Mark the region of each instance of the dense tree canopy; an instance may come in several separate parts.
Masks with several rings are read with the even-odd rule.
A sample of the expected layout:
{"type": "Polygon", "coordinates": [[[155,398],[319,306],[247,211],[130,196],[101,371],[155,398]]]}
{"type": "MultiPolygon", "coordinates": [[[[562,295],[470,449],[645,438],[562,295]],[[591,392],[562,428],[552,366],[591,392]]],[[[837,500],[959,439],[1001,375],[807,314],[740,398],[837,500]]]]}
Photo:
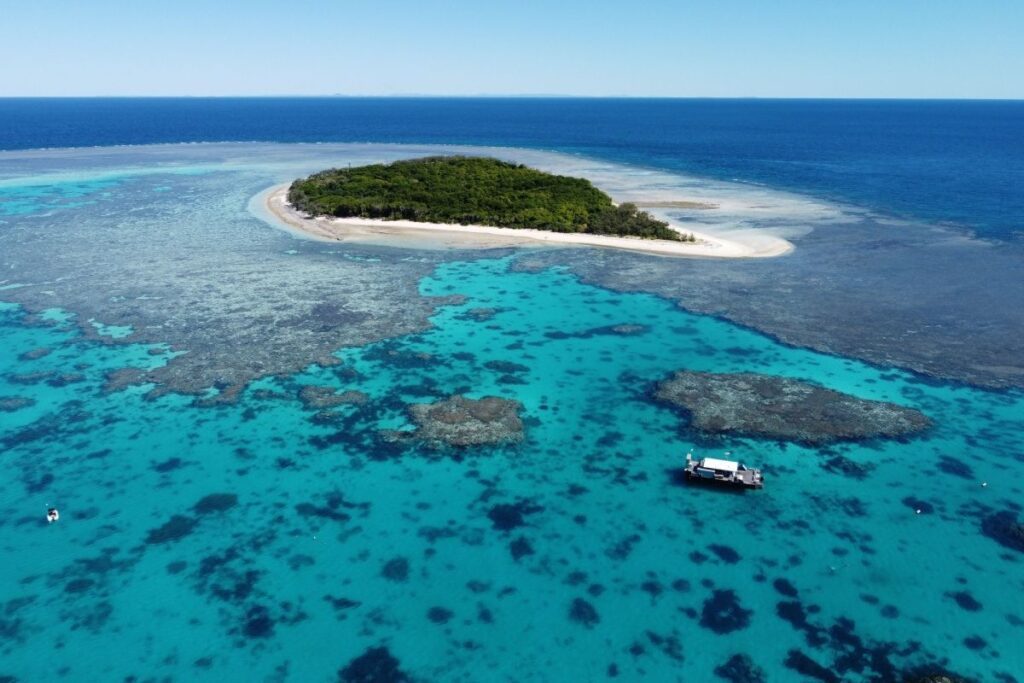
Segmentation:
{"type": "Polygon", "coordinates": [[[514,228],[530,228],[564,232],[621,235],[674,240],[692,240],[691,236],[683,235],[630,204],[615,206],[610,198],[585,179],[554,175],[526,167],[489,158],[448,156],[425,158],[352,168],[327,170],[293,182],[287,198],[298,209],[313,215],[409,220],[438,223],[477,224],[514,228]]]}

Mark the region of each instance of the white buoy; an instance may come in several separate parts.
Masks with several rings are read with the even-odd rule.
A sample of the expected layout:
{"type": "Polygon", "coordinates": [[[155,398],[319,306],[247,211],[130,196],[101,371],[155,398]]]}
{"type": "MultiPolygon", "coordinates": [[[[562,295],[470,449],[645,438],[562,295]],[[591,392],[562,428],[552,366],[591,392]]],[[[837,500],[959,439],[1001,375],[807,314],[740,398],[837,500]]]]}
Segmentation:
{"type": "Polygon", "coordinates": [[[916,509],[916,514],[921,514],[922,512],[922,510],[920,509],[916,509]]]}
{"type": "Polygon", "coordinates": [[[987,487],[987,482],[982,482],[981,486],[983,487],[987,487]]]}
{"type": "Polygon", "coordinates": [[[55,508],[49,508],[47,512],[47,521],[51,524],[59,520],[59,511],[55,508]]]}

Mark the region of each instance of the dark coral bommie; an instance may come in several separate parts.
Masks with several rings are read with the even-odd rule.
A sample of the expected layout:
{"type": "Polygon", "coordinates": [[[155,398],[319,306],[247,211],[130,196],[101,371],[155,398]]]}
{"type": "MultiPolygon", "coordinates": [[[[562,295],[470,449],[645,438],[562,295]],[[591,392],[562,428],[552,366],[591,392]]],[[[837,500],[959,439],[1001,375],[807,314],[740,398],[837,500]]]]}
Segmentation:
{"type": "Polygon", "coordinates": [[[412,679],[406,673],[401,670],[399,660],[393,656],[387,648],[382,646],[368,648],[360,655],[352,660],[345,666],[339,670],[337,679],[339,683],[411,683],[412,679]]]}
{"type": "Polygon", "coordinates": [[[570,605],[569,614],[569,619],[588,628],[591,628],[600,622],[600,617],[595,607],[589,602],[581,598],[575,598],[570,605]]]}
{"type": "Polygon", "coordinates": [[[715,676],[732,683],[764,683],[767,679],[764,670],[760,667],[746,654],[737,654],[732,656],[725,662],[714,669],[715,676]]]}
{"type": "Polygon", "coordinates": [[[700,619],[701,626],[719,634],[725,634],[748,627],[753,611],[743,608],[735,591],[731,590],[715,590],[709,598],[704,602],[700,619]]]}
{"type": "Polygon", "coordinates": [[[201,499],[193,506],[193,510],[200,515],[226,511],[234,507],[237,503],[238,498],[236,494],[228,493],[214,493],[206,496],[201,499]]]}
{"type": "Polygon", "coordinates": [[[529,501],[520,501],[515,503],[494,505],[488,512],[488,517],[491,521],[494,529],[502,531],[508,531],[526,524],[525,517],[544,510],[544,508],[529,501]]]}
{"type": "Polygon", "coordinates": [[[403,557],[396,557],[387,561],[383,566],[381,570],[381,576],[390,581],[399,582],[403,582],[407,580],[409,575],[410,567],[408,559],[403,557]]]}
{"type": "Polygon", "coordinates": [[[179,540],[192,533],[197,523],[197,519],[181,515],[175,515],[164,524],[156,528],[149,531],[146,538],[146,543],[151,545],[167,543],[179,540]]]}
{"type": "Polygon", "coordinates": [[[1019,521],[1016,513],[1006,510],[988,515],[983,518],[981,526],[983,534],[1005,547],[1020,552],[1024,553],[1024,522],[1019,521]]]}

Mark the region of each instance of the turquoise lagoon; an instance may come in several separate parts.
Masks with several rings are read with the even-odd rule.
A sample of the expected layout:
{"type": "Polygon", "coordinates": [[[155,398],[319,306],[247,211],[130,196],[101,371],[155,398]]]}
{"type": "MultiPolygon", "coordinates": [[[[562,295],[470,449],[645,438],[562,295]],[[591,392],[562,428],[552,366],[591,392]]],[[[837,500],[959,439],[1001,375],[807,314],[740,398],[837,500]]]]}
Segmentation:
{"type": "MultiPolygon", "coordinates": [[[[0,397],[22,399],[0,418],[0,675],[19,680],[660,680],[885,681],[920,666],[950,669],[981,680],[1015,680],[1024,670],[1021,555],[990,533],[993,515],[1021,512],[1024,397],[1019,391],[988,391],[788,345],[717,317],[689,313],[666,298],[587,285],[565,267],[538,264],[532,252],[444,254],[316,245],[277,231],[245,213],[245,199],[302,164],[280,162],[272,169],[211,169],[209,173],[132,175],[44,191],[19,188],[0,231],[48,230],[47,214],[66,225],[120,214],[119,196],[163,206],[190,186],[199,213],[179,215],[184,241],[200,227],[254,235],[253,244],[210,247],[245,251],[311,277],[327,268],[410,267],[419,297],[434,303],[423,325],[363,343],[338,343],[332,357],[250,381],[231,401],[217,402],[217,387],[199,395],[153,392],[154,384],[112,386],[118,370],[158,371],[195,353],[139,312],[108,321],[63,302],[52,274],[64,267],[86,287],[103,280],[82,264],[49,263],[38,281],[16,266],[0,312],[0,397]],[[684,417],[649,400],[651,384],[680,369],[763,373],[810,379],[844,392],[919,408],[936,423],[920,438],[814,447],[739,438],[711,439],[689,430],[684,417]],[[526,436],[520,444],[447,453],[385,440],[380,431],[409,429],[406,406],[454,394],[511,398],[522,402],[526,436]],[[733,453],[766,469],[766,489],[742,494],[681,485],[678,469],[690,449],[699,454],[733,453]],[[368,400],[320,414],[298,398],[305,384],[364,392],[368,400]],[[725,664],[745,653],[763,676],[742,678],[725,664]],[[49,308],[15,293],[57,287],[49,308]],[[43,517],[48,504],[61,507],[61,522],[48,526],[43,517]]],[[[126,240],[136,229],[130,216],[118,220],[126,240]]],[[[104,284],[96,300],[125,295],[104,284]]]]}

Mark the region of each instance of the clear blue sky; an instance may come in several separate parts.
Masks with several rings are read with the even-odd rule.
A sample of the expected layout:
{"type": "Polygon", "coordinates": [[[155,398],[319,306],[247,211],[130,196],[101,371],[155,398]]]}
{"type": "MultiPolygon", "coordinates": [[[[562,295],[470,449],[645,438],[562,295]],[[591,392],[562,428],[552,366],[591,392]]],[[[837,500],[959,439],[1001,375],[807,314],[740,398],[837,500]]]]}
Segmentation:
{"type": "Polygon", "coordinates": [[[435,94],[439,95],[534,94],[668,96],[1024,98],[1024,0],[631,0],[474,0],[0,0],[0,96],[83,95],[435,94]]]}

